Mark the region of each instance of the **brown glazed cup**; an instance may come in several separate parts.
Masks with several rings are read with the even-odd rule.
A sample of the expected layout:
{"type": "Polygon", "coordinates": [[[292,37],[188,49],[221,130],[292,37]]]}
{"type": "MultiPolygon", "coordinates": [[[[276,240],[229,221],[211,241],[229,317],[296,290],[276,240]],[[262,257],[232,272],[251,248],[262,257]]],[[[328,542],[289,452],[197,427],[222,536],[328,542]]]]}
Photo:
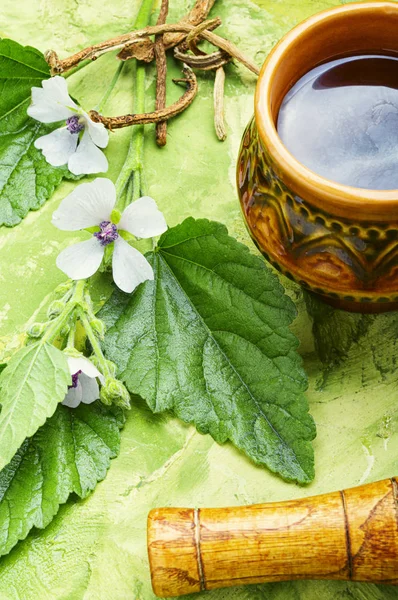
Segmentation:
{"type": "Polygon", "coordinates": [[[237,183],[242,210],[250,233],[261,252],[279,270],[328,302],[343,309],[364,312],[379,312],[398,308],[398,190],[376,191],[345,186],[323,178],[302,165],[284,146],[276,130],[278,112],[284,96],[305,73],[324,62],[354,53],[398,53],[398,3],[381,1],[346,5],[317,14],[297,26],[282,39],[270,54],[260,73],[255,94],[255,115],[244,133],[237,165],[237,183]]]}

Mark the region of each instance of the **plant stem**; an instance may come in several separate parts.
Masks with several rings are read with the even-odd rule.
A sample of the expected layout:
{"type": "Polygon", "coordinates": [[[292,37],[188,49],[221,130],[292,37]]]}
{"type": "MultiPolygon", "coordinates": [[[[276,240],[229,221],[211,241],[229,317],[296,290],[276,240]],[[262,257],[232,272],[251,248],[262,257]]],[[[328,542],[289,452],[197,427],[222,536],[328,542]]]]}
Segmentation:
{"type": "MultiPolygon", "coordinates": [[[[140,197],[142,185],[142,177],[144,146],[144,125],[140,125],[132,137],[132,143],[134,152],[133,157],[132,169],[133,173],[133,195],[131,201],[133,201],[140,197]]],[[[145,67],[143,63],[136,63],[136,105],[138,113],[145,112],[145,67]]]]}
{"type": "Polygon", "coordinates": [[[100,345],[84,311],[81,308],[78,313],[81,322],[88,338],[92,347],[94,353],[101,367],[103,375],[106,377],[111,377],[112,375],[106,360],[104,356],[100,345]]]}
{"type": "Polygon", "coordinates": [[[95,108],[98,112],[102,112],[104,107],[106,104],[116,84],[123,69],[125,64],[124,62],[120,62],[116,71],[115,72],[113,77],[101,100],[95,108]]]}
{"type": "Polygon", "coordinates": [[[140,29],[145,27],[149,24],[153,6],[155,0],[142,0],[141,5],[136,18],[134,25],[134,29],[140,29]]]}
{"type": "Polygon", "coordinates": [[[86,280],[80,280],[76,282],[73,294],[70,300],[68,301],[60,315],[54,320],[44,335],[41,340],[42,343],[51,342],[59,335],[62,329],[67,323],[71,314],[75,309],[79,305],[83,302],[84,290],[86,284],[86,280]]]}
{"type": "Polygon", "coordinates": [[[75,348],[75,335],[76,331],[74,325],[70,330],[68,336],[67,344],[67,348],[75,348]]]}
{"type": "MultiPolygon", "coordinates": [[[[120,173],[116,182],[116,187],[119,203],[122,203],[123,192],[131,174],[133,179],[133,197],[126,198],[126,205],[140,196],[141,190],[141,171],[143,167],[144,127],[145,126],[141,125],[136,127],[133,132],[126,158],[120,173]]],[[[136,62],[135,67],[135,92],[134,113],[145,113],[145,66],[136,62]]],[[[135,23],[135,27],[140,28],[145,27],[149,22],[153,4],[153,0],[143,0],[135,23]]],[[[122,209],[126,206],[118,206],[122,209]]]]}
{"type": "MultiPolygon", "coordinates": [[[[116,188],[119,199],[130,177],[133,176],[133,197],[126,199],[128,204],[133,200],[137,199],[140,195],[141,187],[141,171],[143,167],[144,128],[144,125],[138,125],[133,131],[127,155],[124,163],[116,183],[116,188]]],[[[135,97],[134,108],[135,112],[140,112],[145,110],[145,66],[142,64],[135,64],[135,97]]],[[[122,210],[125,206],[118,207],[122,210]]]]}
{"type": "Polygon", "coordinates": [[[83,61],[77,65],[77,66],[66,72],[65,72],[62,74],[64,78],[67,78],[79,71],[92,62],[90,59],[86,59],[88,60],[83,61]]]}

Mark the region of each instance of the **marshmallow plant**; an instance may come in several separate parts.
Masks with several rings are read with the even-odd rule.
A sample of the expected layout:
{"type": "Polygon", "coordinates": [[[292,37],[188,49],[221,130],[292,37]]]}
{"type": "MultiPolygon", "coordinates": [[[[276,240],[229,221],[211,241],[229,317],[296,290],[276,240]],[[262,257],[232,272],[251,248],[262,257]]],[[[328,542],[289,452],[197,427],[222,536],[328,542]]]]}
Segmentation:
{"type": "MultiPolygon", "coordinates": [[[[119,66],[94,111],[85,112],[76,99],[83,88],[87,98],[102,85],[102,78],[91,79],[92,69],[74,79],[71,95],[62,73],[83,56],[98,57],[98,53],[82,51],[62,62],[51,51],[46,58],[36,49],[0,39],[0,55],[2,134],[0,138],[0,168],[5,182],[0,188],[0,224],[15,226],[32,210],[38,210],[65,178],[106,172],[112,155],[126,156],[118,174],[114,162],[110,178],[100,177],[71,185],[59,203],[27,223],[43,248],[39,257],[51,257],[68,279],[49,294],[46,283],[35,320],[17,331],[12,343],[22,346],[0,363],[0,554],[5,554],[34,527],[45,527],[72,492],[83,499],[106,474],[110,459],[119,453],[120,431],[131,402],[138,394],[151,412],[172,414],[222,443],[229,440],[250,459],[287,479],[307,484],[314,477],[312,441],[316,431],[305,399],[306,379],[297,350],[298,342],[289,329],[296,310],[274,274],[245,246],[230,236],[222,223],[189,217],[171,229],[145,184],[144,126],[134,129],[128,149],[121,140],[108,149],[108,132],[134,124],[161,120],[157,141],[165,143],[164,121],[191,103],[197,91],[195,74],[184,65],[186,91],[170,108],[145,114],[145,64],[135,65],[134,114],[105,117],[102,108],[117,82],[123,66],[119,66]],[[50,240],[42,239],[41,220],[51,213],[53,226],[50,240]],[[153,238],[152,249],[142,255],[136,240],[153,238]]],[[[208,205],[210,197],[217,204],[216,188],[191,189],[177,198],[180,214],[187,215],[188,206],[208,205]]],[[[158,174],[156,185],[166,207],[167,189],[179,190],[181,182],[169,180],[181,172],[181,163],[158,174]]],[[[145,27],[152,9],[152,0],[143,0],[136,28],[145,27]]],[[[198,173],[189,173],[193,184],[204,181],[201,169],[211,170],[212,164],[197,162],[198,173]]],[[[38,290],[48,274],[43,264],[38,271],[38,290]]],[[[138,402],[130,419],[138,418],[142,407],[138,402]]]]}

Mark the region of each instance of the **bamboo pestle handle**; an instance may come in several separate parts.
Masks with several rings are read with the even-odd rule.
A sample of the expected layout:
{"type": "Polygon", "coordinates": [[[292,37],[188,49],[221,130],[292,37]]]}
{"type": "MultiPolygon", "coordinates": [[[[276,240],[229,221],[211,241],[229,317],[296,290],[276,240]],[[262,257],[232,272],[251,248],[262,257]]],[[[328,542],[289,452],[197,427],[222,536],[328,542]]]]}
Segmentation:
{"type": "Polygon", "coordinates": [[[398,585],[398,481],[394,478],[339,492],[290,501],[239,507],[208,509],[161,508],[150,511],[148,518],[148,548],[153,589],[157,596],[170,597],[228,586],[299,579],[337,579],[398,585]]]}

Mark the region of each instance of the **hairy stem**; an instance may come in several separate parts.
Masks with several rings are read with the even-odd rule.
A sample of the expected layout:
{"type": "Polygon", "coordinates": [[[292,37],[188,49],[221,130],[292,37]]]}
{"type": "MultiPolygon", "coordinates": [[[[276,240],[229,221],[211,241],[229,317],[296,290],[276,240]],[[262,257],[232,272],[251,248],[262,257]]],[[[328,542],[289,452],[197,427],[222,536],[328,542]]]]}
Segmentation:
{"type": "Polygon", "coordinates": [[[88,339],[89,339],[91,346],[101,368],[102,372],[105,377],[111,377],[112,375],[110,369],[103,353],[100,345],[94,332],[84,311],[81,308],[78,313],[79,317],[88,339]]]}
{"type": "MultiPolygon", "coordinates": [[[[130,201],[134,201],[141,196],[141,177],[143,166],[144,142],[144,126],[142,125],[135,130],[135,135],[132,136],[132,142],[131,144],[133,152],[132,157],[132,166],[131,166],[133,181],[133,195],[130,201]]],[[[135,103],[138,113],[145,112],[145,65],[137,62],[136,67],[136,101],[135,103]]],[[[129,202],[128,197],[126,202],[129,202]]]]}
{"type": "Polygon", "coordinates": [[[73,311],[83,302],[85,285],[86,285],[86,280],[80,280],[75,283],[75,285],[73,293],[70,299],[66,304],[62,312],[51,324],[43,336],[41,340],[42,343],[51,342],[58,337],[62,329],[68,322],[73,311]]]}
{"type": "MultiPolygon", "coordinates": [[[[140,125],[134,129],[126,158],[120,173],[116,182],[116,187],[118,198],[121,198],[126,185],[130,177],[133,176],[133,197],[126,198],[126,204],[118,207],[121,210],[133,200],[137,199],[140,195],[141,187],[141,171],[143,167],[144,126],[140,125]]],[[[145,66],[142,64],[135,64],[135,97],[134,108],[139,112],[145,111],[145,66]]]]}
{"type": "Polygon", "coordinates": [[[121,62],[118,66],[110,83],[103,96],[98,104],[95,109],[99,112],[103,112],[102,111],[108,100],[118,80],[123,69],[125,63],[121,62]]]}
{"type": "MultiPolygon", "coordinates": [[[[134,129],[126,158],[116,182],[116,187],[119,205],[121,211],[124,207],[124,201],[122,207],[123,192],[128,181],[133,171],[133,198],[136,193],[135,190],[138,185],[138,194],[136,198],[140,196],[140,174],[136,175],[142,168],[142,162],[144,138],[144,127],[141,126],[134,129]]],[[[135,63],[135,98],[134,107],[137,112],[145,112],[145,69],[144,65],[135,63]]],[[[142,4],[135,23],[135,27],[140,28],[145,27],[149,21],[154,0],[143,0],[142,4]]],[[[126,205],[130,203],[132,199],[126,198],[126,205]]]]}
{"type": "Polygon", "coordinates": [[[75,338],[76,330],[74,326],[72,326],[69,332],[67,342],[67,348],[75,348],[75,338]]]}

